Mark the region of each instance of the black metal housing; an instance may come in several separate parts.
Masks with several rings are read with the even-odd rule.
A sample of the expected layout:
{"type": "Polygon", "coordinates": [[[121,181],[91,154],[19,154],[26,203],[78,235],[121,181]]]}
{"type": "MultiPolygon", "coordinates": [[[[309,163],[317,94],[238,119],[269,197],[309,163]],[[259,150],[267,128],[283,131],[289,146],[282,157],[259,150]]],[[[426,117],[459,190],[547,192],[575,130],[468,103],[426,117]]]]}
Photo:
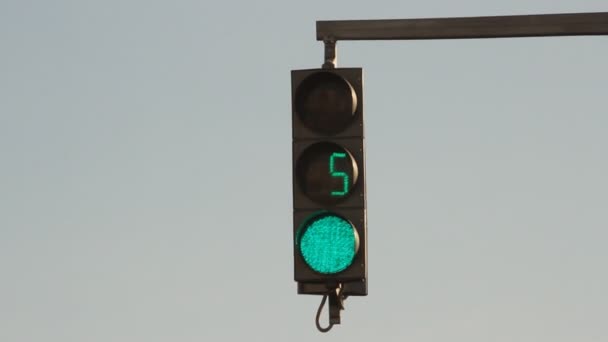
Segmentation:
{"type": "Polygon", "coordinates": [[[292,70],[291,74],[292,88],[292,125],[293,147],[292,173],[293,181],[293,237],[294,259],[294,278],[298,285],[298,294],[324,294],[336,288],[337,284],[341,284],[343,295],[348,296],[352,295],[359,296],[367,295],[367,234],[365,180],[364,132],[363,121],[363,81],[361,68],[339,68],[337,69],[318,69],[292,70]],[[313,215],[327,211],[341,216],[353,224],[359,237],[359,247],[352,264],[344,271],[334,274],[322,274],[314,271],[306,263],[300,253],[297,245],[298,233],[300,228],[305,221],[313,215]],[[299,158],[308,147],[318,142],[329,142],[339,145],[350,152],[357,165],[358,173],[357,181],[347,197],[334,204],[329,205],[315,202],[304,193],[298,184],[296,169],[299,158]],[[344,129],[330,133],[325,133],[321,130],[313,130],[303,122],[297,108],[297,102],[299,88],[307,80],[319,73],[331,73],[345,80],[352,88],[356,97],[356,105],[352,118],[349,123],[344,129]]]}

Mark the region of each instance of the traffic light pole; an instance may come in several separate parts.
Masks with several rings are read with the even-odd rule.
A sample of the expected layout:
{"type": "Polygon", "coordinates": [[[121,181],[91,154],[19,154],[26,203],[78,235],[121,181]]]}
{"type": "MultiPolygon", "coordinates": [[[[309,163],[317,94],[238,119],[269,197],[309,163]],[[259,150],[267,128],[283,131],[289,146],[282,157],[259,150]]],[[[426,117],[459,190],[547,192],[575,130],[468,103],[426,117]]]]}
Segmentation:
{"type": "MultiPolygon", "coordinates": [[[[595,13],[578,13],[527,15],[471,17],[409,19],[316,21],[317,40],[324,42],[324,62],[322,66],[329,73],[336,72],[337,56],[336,44],[338,40],[409,40],[454,39],[507,38],[528,37],[579,36],[608,35],[608,12],[599,12],[595,13]]],[[[299,284],[299,294],[322,294],[323,298],[316,315],[316,326],[322,332],[328,332],[334,324],[340,324],[340,311],[344,309],[343,302],[349,294],[367,295],[366,282],[362,288],[349,289],[347,285],[338,283],[334,286],[317,282],[309,283],[305,282],[304,272],[301,277],[295,276],[297,281],[304,281],[299,284]],[[319,325],[320,313],[329,297],[329,324],[325,329],[319,325]]],[[[315,98],[314,102],[321,100],[315,98]]]]}
{"type": "Polygon", "coordinates": [[[324,68],[334,68],[336,64],[336,41],[341,40],[413,40],[446,39],[512,38],[523,37],[574,36],[608,35],[608,12],[591,13],[553,14],[473,17],[409,19],[316,21],[317,40],[324,41],[325,51],[324,68]]]}

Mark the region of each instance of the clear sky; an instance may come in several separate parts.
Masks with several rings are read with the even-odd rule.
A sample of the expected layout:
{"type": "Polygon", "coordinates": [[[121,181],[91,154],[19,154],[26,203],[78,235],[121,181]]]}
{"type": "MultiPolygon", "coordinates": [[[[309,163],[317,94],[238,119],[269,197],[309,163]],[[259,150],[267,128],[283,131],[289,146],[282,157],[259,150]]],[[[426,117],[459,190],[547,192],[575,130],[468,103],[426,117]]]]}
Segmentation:
{"type": "Polygon", "coordinates": [[[292,233],[290,69],[320,67],[323,48],[315,39],[316,19],[376,19],[608,11],[606,0],[320,1],[82,1],[0,0],[0,342],[308,341],[521,342],[604,342],[608,340],[608,178],[606,93],[608,89],[608,37],[577,37],[455,41],[339,42],[338,66],[364,67],[367,172],[369,297],[347,299],[342,324],[323,336],[314,328],[314,314],[321,298],[297,295],[293,278],[292,233]]]}

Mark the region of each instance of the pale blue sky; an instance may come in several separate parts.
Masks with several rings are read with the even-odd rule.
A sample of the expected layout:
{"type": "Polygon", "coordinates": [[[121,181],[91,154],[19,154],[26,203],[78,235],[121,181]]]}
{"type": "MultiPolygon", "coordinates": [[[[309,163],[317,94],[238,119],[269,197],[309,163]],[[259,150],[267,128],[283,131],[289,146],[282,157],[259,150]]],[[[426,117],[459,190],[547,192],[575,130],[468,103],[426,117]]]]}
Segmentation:
{"type": "Polygon", "coordinates": [[[315,41],[316,19],[372,19],[608,11],[606,0],[412,1],[255,1],[243,2],[179,1],[53,1],[1,0],[0,11],[0,342],[304,341],[322,339],[335,341],[600,342],[608,341],[608,247],[608,145],[606,101],[608,86],[608,37],[575,37],[456,41],[339,42],[338,65],[364,68],[367,168],[369,297],[347,299],[342,324],[323,336],[313,326],[319,297],[297,295],[293,275],[292,245],[290,69],[319,67],[322,62],[323,45],[315,41]]]}

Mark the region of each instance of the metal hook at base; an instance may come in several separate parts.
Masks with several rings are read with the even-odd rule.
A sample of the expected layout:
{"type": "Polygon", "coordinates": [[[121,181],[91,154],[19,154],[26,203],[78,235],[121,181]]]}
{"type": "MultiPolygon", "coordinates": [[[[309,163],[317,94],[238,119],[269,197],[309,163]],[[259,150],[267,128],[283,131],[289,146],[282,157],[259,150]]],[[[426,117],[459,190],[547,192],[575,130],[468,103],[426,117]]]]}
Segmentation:
{"type": "Polygon", "coordinates": [[[324,333],[329,331],[336,324],[340,324],[340,311],[345,309],[343,303],[345,298],[342,293],[342,286],[340,283],[335,289],[331,290],[324,296],[318,309],[315,322],[318,330],[324,333]],[[321,327],[319,320],[322,309],[328,297],[329,297],[329,325],[325,328],[321,327]]]}
{"type": "Polygon", "coordinates": [[[345,309],[343,304],[344,298],[342,295],[342,287],[340,286],[334,290],[329,296],[329,316],[330,324],[340,324],[340,311],[345,309]]]}

